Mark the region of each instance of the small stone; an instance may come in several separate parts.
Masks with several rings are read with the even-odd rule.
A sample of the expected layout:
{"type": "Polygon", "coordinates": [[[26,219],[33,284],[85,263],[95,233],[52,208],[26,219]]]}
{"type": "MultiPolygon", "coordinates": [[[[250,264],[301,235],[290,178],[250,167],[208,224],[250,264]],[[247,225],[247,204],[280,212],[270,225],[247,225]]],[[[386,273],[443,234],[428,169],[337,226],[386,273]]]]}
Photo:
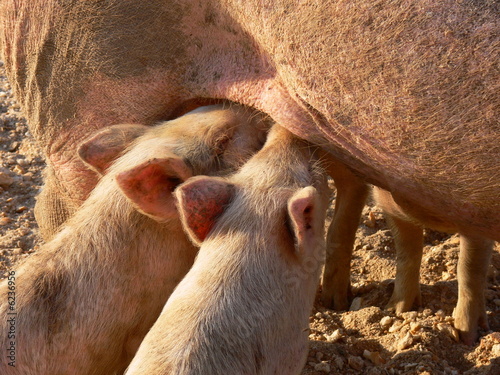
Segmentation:
{"type": "Polygon", "coordinates": [[[398,341],[397,346],[396,345],[397,350],[403,350],[409,347],[413,344],[413,337],[409,331],[403,338],[398,341]]]}
{"type": "Polygon", "coordinates": [[[24,211],[28,210],[28,207],[24,206],[21,206],[17,208],[16,211],[18,213],[24,212],[24,211]]]}
{"type": "Polygon", "coordinates": [[[385,316],[381,319],[380,324],[382,329],[386,329],[387,331],[392,324],[394,320],[395,319],[389,316],[385,316]]]}
{"type": "Polygon", "coordinates": [[[8,151],[13,152],[17,150],[19,148],[20,144],[19,142],[12,142],[8,149],[8,151]]]}
{"type": "Polygon", "coordinates": [[[410,325],[410,331],[413,335],[414,334],[419,331],[422,327],[422,325],[418,322],[412,322],[410,325]]]}
{"type": "Polygon", "coordinates": [[[405,324],[406,323],[402,322],[398,321],[399,322],[395,322],[389,329],[389,333],[394,333],[400,330],[405,324]]]}
{"type": "Polygon", "coordinates": [[[365,225],[370,228],[375,228],[376,224],[376,220],[373,211],[370,211],[368,215],[368,217],[364,222],[365,225]]]}
{"type": "Polygon", "coordinates": [[[458,331],[455,328],[448,324],[442,323],[438,323],[436,327],[440,332],[444,332],[445,333],[451,338],[457,342],[460,340],[458,331]]]}
{"type": "Polygon", "coordinates": [[[364,358],[370,361],[377,366],[385,363],[384,359],[381,357],[379,352],[371,352],[367,350],[364,350],[363,355],[364,358]]]}
{"type": "Polygon", "coordinates": [[[0,171],[0,186],[4,188],[8,188],[14,181],[14,178],[12,177],[7,173],[3,171],[0,171]]]}
{"type": "Polygon", "coordinates": [[[360,371],[363,369],[364,365],[364,363],[363,359],[357,356],[349,356],[348,359],[348,365],[355,370],[360,371]]]}
{"type": "Polygon", "coordinates": [[[15,165],[13,169],[12,169],[15,173],[20,174],[24,174],[25,172],[23,168],[19,165],[15,165]]]}
{"type": "Polygon", "coordinates": [[[19,255],[23,253],[23,250],[21,248],[17,248],[15,249],[11,252],[15,255],[19,255]]]}
{"type": "Polygon", "coordinates": [[[333,360],[333,363],[334,361],[336,367],[340,370],[342,370],[344,366],[344,362],[342,358],[338,356],[335,356],[333,360]]]}
{"type": "Polygon", "coordinates": [[[495,343],[500,343],[500,332],[494,332],[486,336],[486,337],[495,343]]]}
{"type": "Polygon", "coordinates": [[[326,335],[325,333],[325,337],[328,342],[330,342],[334,343],[338,341],[343,337],[342,333],[340,329],[336,329],[331,335],[326,335]]]}
{"type": "Polygon", "coordinates": [[[448,272],[444,271],[443,273],[442,271],[442,275],[441,277],[443,281],[447,281],[453,279],[454,277],[453,275],[448,272]]]}
{"type": "Polygon", "coordinates": [[[416,311],[408,311],[410,312],[405,312],[401,314],[401,317],[406,320],[415,321],[418,316],[418,312],[416,311]]]}
{"type": "Polygon", "coordinates": [[[11,221],[12,220],[8,217],[4,217],[0,218],[0,226],[3,225],[9,224],[11,221]]]}
{"type": "Polygon", "coordinates": [[[443,310],[438,310],[435,314],[435,316],[441,319],[442,320],[444,320],[446,316],[446,315],[443,310]]]}
{"type": "Polygon", "coordinates": [[[322,361],[322,362],[315,364],[314,367],[315,370],[320,372],[329,373],[330,371],[330,364],[326,361],[322,361]]]}
{"type": "Polygon", "coordinates": [[[322,352],[318,352],[317,351],[316,356],[317,361],[321,361],[324,355],[322,352]]]}
{"type": "Polygon", "coordinates": [[[18,165],[23,166],[21,167],[25,167],[31,164],[30,163],[27,159],[18,159],[17,161],[18,165]]]}
{"type": "Polygon", "coordinates": [[[349,309],[349,311],[357,311],[361,309],[362,302],[362,298],[360,297],[355,297],[353,300],[349,309]]]}
{"type": "Polygon", "coordinates": [[[426,308],[426,309],[423,310],[422,315],[424,317],[429,317],[433,314],[431,309],[426,308]]]}

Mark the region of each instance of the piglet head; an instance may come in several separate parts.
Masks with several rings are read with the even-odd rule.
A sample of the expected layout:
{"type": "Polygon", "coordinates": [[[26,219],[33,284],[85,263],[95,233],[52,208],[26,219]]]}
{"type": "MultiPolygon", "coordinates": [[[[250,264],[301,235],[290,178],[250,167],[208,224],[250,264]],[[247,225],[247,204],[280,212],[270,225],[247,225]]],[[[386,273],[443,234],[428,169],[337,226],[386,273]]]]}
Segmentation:
{"type": "Polygon", "coordinates": [[[235,186],[223,179],[203,176],[198,176],[191,179],[177,188],[175,192],[180,217],[184,228],[195,245],[196,243],[199,247],[214,226],[219,216],[224,212],[225,208],[230,202],[234,194],[235,186]]]}

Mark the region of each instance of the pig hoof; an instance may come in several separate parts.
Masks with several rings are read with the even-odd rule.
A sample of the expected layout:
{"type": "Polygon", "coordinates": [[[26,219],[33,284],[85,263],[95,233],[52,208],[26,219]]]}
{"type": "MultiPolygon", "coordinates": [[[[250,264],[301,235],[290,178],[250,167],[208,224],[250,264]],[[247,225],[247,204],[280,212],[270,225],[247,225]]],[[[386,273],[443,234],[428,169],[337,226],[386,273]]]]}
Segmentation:
{"type": "Polygon", "coordinates": [[[477,340],[479,336],[477,332],[477,330],[467,331],[460,331],[459,329],[459,334],[461,341],[465,344],[469,346],[473,346],[477,340]]]}
{"type": "Polygon", "coordinates": [[[405,312],[410,311],[419,307],[420,305],[420,295],[416,296],[418,297],[407,299],[409,298],[397,298],[393,296],[391,298],[386,306],[385,310],[393,311],[398,314],[405,312]]]}
{"type": "Polygon", "coordinates": [[[330,309],[337,311],[346,311],[349,309],[350,303],[353,297],[350,288],[344,293],[329,292],[328,290],[322,289],[321,296],[320,300],[323,306],[330,309]]]}
{"type": "Polygon", "coordinates": [[[482,315],[474,322],[475,319],[464,319],[457,315],[454,316],[455,321],[454,326],[459,331],[459,335],[462,342],[467,345],[472,346],[476,343],[479,337],[478,329],[480,328],[486,331],[489,330],[489,327],[486,314],[482,315]]]}
{"type": "Polygon", "coordinates": [[[321,298],[321,302],[324,307],[337,311],[343,311],[347,310],[349,306],[348,303],[347,298],[342,301],[339,299],[335,298],[332,296],[322,296],[321,298]]]}

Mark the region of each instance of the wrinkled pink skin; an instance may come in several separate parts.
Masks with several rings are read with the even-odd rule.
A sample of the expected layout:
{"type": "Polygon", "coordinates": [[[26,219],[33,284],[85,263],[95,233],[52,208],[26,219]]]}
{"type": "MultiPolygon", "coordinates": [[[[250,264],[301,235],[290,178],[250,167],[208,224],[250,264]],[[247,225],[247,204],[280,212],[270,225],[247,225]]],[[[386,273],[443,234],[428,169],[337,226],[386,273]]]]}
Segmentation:
{"type": "Polygon", "coordinates": [[[235,2],[230,0],[150,1],[129,0],[105,2],[38,0],[4,0],[0,10],[2,51],[9,78],[25,111],[32,131],[47,153],[50,178],[62,201],[57,203],[71,213],[80,205],[96,182],[96,177],[84,169],[74,152],[79,141],[96,129],[112,124],[127,122],[149,124],[178,115],[184,107],[208,99],[229,99],[261,110],[297,135],[322,146],[368,181],[400,196],[411,205],[420,206],[435,217],[455,222],[461,233],[500,240],[500,174],[498,73],[500,22],[497,4],[460,4],[454,1],[408,0],[379,2],[345,1],[298,2],[293,0],[235,2]]]}

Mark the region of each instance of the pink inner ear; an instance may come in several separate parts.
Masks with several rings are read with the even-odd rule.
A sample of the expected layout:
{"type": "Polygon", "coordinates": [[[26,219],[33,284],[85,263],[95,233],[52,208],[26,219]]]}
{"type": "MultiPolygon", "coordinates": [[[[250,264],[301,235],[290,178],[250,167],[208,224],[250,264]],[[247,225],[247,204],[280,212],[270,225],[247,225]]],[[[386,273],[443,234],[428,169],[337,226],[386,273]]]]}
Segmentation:
{"type": "Polygon", "coordinates": [[[315,189],[311,187],[303,189],[292,197],[289,202],[288,209],[299,248],[300,248],[304,245],[304,241],[307,241],[308,235],[312,232],[314,220],[315,200],[315,189]]]}
{"type": "Polygon", "coordinates": [[[234,193],[234,186],[223,180],[205,177],[194,178],[179,187],[176,191],[176,196],[182,221],[185,228],[195,243],[201,244],[205,239],[215,224],[218,218],[223,212],[226,206],[230,201],[234,193]]]}
{"type": "Polygon", "coordinates": [[[117,177],[117,181],[124,194],[143,212],[159,219],[168,219],[176,216],[177,212],[172,195],[173,190],[192,174],[182,160],[174,158],[168,158],[166,159],[153,159],[130,170],[120,173],[117,177]]]}

